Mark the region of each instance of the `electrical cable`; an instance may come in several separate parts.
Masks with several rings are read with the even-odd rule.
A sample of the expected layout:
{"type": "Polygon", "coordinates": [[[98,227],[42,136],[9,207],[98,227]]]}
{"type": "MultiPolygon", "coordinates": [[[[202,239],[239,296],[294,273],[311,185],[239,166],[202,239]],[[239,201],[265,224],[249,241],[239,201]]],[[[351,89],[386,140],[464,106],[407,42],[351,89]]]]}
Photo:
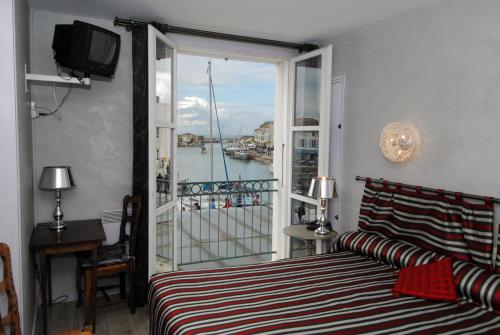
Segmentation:
{"type": "MultiPolygon", "coordinates": [[[[40,116],[49,116],[54,114],[58,112],[65,103],[69,97],[71,93],[73,86],[74,85],[70,84],[67,91],[65,95],[55,110],[53,110],[48,113],[39,113],[40,116]]],[[[36,108],[44,109],[45,110],[49,110],[48,108],[41,106],[36,106],[36,108]]]]}
{"type": "MultiPolygon", "coordinates": [[[[54,110],[48,108],[43,106],[35,106],[35,109],[41,109],[49,112],[47,113],[39,113],[38,116],[46,116],[55,115],[58,120],[62,122],[62,114],[60,113],[61,109],[68,99],[71,94],[73,88],[73,84],[70,84],[66,93],[60,103],[58,101],[56,91],[56,85],[54,82],[53,90],[53,94],[56,107],[54,110]]],[[[82,77],[72,71],[71,73],[66,73],[60,69],[60,65],[56,64],[57,73],[59,77],[65,80],[70,80],[75,77],[81,84],[85,84],[85,83],[82,77]]]]}

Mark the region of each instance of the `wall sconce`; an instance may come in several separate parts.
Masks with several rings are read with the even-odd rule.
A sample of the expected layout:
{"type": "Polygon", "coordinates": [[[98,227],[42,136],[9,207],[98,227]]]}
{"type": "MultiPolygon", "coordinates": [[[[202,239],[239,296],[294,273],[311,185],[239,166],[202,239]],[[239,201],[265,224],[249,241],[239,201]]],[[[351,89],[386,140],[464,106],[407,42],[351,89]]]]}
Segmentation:
{"type": "Polygon", "coordinates": [[[379,146],[381,151],[385,158],[394,163],[401,163],[407,161],[412,155],[414,151],[417,138],[417,132],[415,128],[408,124],[400,122],[392,122],[385,126],[381,133],[379,146]]]}

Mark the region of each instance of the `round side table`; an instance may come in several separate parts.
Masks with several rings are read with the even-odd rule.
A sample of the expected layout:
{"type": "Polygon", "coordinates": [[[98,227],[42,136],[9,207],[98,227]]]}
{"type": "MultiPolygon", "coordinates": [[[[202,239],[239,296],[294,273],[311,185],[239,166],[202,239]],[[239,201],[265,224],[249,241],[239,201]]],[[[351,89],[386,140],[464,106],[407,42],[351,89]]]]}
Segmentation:
{"type": "Polygon", "coordinates": [[[336,239],[338,235],[337,231],[332,230],[329,234],[322,235],[316,234],[314,230],[307,230],[305,225],[289,225],[283,229],[283,233],[288,236],[306,241],[307,255],[320,254],[325,253],[331,249],[332,241],[336,239]],[[314,247],[313,241],[317,241],[316,244],[316,250],[314,247]]]}

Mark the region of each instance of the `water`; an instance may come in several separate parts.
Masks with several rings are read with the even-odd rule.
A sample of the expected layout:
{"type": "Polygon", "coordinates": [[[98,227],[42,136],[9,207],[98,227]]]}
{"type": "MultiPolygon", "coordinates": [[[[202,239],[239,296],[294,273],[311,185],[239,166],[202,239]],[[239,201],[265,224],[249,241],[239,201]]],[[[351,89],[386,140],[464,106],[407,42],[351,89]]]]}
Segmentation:
{"type": "MultiPolygon", "coordinates": [[[[177,147],[177,168],[179,181],[187,179],[191,182],[206,181],[210,181],[210,145],[207,145],[207,153],[201,154],[201,147],[177,147]]],[[[246,161],[242,160],[232,159],[226,156],[226,163],[230,180],[247,179],[268,179],[273,178],[269,165],[257,161],[251,160],[246,161]]],[[[226,180],[221,149],[219,143],[214,143],[214,181],[222,181],[226,180]]]]}

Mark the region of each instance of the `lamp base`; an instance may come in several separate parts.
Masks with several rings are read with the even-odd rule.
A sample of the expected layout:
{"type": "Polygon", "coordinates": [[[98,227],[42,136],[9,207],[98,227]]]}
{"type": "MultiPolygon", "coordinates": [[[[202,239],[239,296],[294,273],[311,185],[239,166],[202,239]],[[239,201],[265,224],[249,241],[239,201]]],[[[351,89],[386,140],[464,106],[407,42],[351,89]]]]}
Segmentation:
{"type": "Polygon", "coordinates": [[[328,229],[327,229],[325,225],[320,225],[320,227],[318,227],[315,231],[316,234],[325,235],[329,234],[331,231],[328,229]]]}
{"type": "Polygon", "coordinates": [[[62,221],[55,221],[50,224],[50,229],[59,231],[64,229],[67,228],[67,224],[66,224],[62,221]]]}

